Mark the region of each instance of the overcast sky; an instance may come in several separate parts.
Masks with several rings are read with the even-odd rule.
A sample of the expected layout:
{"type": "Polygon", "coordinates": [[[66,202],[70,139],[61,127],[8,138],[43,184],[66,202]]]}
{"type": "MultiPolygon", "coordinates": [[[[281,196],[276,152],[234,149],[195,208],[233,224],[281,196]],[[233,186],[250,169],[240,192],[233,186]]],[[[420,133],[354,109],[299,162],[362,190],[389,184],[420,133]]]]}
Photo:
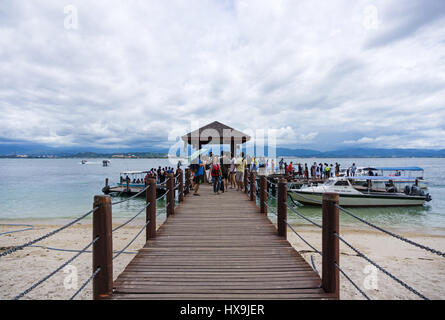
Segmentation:
{"type": "Polygon", "coordinates": [[[205,124],[217,120],[240,130],[276,129],[280,146],[323,150],[350,147],[392,147],[445,148],[445,0],[378,1],[336,0],[182,0],[96,0],[92,1],[34,0],[0,0],[0,142],[28,141],[54,146],[111,147],[168,145],[167,138],[190,132],[190,122],[205,124]]]}

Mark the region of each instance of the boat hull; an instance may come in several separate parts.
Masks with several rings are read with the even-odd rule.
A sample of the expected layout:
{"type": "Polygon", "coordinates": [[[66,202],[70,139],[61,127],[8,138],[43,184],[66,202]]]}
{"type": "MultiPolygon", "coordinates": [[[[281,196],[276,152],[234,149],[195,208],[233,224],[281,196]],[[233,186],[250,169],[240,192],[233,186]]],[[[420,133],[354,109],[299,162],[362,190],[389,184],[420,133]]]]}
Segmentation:
{"type": "MultiPolygon", "coordinates": [[[[339,194],[339,205],[343,207],[375,207],[408,206],[422,206],[426,201],[424,197],[410,196],[387,195],[369,194],[358,195],[356,194],[339,194]]],[[[293,199],[303,204],[310,205],[315,205],[319,206],[323,196],[323,193],[302,191],[298,190],[291,190],[289,193],[293,199]]]]}

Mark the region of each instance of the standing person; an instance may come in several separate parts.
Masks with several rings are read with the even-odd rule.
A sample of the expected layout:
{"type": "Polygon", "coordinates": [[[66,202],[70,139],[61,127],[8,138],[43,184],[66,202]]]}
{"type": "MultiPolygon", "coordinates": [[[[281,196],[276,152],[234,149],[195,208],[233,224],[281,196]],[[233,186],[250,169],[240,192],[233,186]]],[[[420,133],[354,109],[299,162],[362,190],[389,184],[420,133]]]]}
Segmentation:
{"type": "Polygon", "coordinates": [[[199,185],[203,183],[204,177],[204,168],[205,164],[201,161],[200,157],[198,157],[197,164],[197,166],[194,177],[194,191],[193,195],[198,196],[200,196],[199,192],[198,194],[199,189],[199,185]]]}
{"type": "Polygon", "coordinates": [[[236,159],[233,153],[231,154],[230,171],[230,185],[231,183],[230,189],[234,189],[236,186],[236,159]]]}
{"type": "Polygon", "coordinates": [[[284,159],[282,157],[281,160],[279,162],[279,168],[281,174],[283,170],[284,159]]]}
{"type": "Polygon", "coordinates": [[[237,190],[239,191],[243,191],[244,183],[244,174],[247,162],[244,156],[244,152],[242,152],[240,157],[236,160],[236,166],[237,164],[236,170],[236,174],[237,190]]]}
{"type": "Polygon", "coordinates": [[[304,176],[305,179],[308,179],[309,177],[309,171],[307,163],[305,163],[304,176]]]}
{"type": "Polygon", "coordinates": [[[221,182],[221,174],[222,176],[221,167],[217,157],[215,156],[212,163],[210,167],[210,172],[212,179],[213,185],[213,189],[215,194],[220,194],[221,182]]]}
{"type": "Polygon", "coordinates": [[[228,188],[228,180],[230,165],[229,161],[223,151],[221,151],[220,164],[222,174],[221,181],[221,191],[224,193],[228,188]]]}
{"type": "Polygon", "coordinates": [[[354,162],[352,166],[351,167],[351,171],[350,169],[351,176],[355,176],[356,170],[357,168],[354,162]]]}
{"type": "Polygon", "coordinates": [[[271,164],[271,173],[274,174],[275,172],[276,167],[275,160],[276,159],[272,159],[271,164]]]}

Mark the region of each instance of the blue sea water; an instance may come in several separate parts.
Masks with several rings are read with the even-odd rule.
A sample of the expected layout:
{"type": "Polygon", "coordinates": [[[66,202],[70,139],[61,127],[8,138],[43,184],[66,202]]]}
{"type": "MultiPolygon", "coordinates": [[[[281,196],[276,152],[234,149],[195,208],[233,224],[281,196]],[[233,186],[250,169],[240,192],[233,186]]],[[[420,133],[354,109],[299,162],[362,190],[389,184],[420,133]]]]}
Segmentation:
{"type": "MultiPolygon", "coordinates": [[[[168,159],[112,159],[109,167],[103,167],[101,159],[89,159],[88,164],[82,165],[79,159],[0,159],[0,219],[4,220],[31,219],[40,219],[53,220],[77,217],[92,208],[94,195],[100,195],[106,178],[110,178],[110,184],[118,182],[120,172],[128,170],[144,170],[160,166],[175,166],[175,163],[170,163],[168,159]]],[[[362,159],[318,159],[286,158],[286,162],[303,163],[324,162],[330,163],[340,162],[343,168],[355,163],[359,166],[422,166],[425,170],[425,178],[430,182],[428,191],[434,199],[423,207],[401,208],[374,208],[352,209],[356,214],[365,219],[376,224],[393,228],[443,234],[445,229],[445,159],[424,158],[400,158],[382,159],[378,158],[362,159]]],[[[117,219],[133,216],[143,206],[145,199],[139,198],[113,207],[113,217],[117,219]]],[[[312,207],[301,207],[300,212],[317,221],[321,222],[320,208],[312,207]]],[[[341,218],[342,224],[361,225],[357,221],[343,214],[341,218]]],[[[295,224],[302,221],[289,213],[289,220],[295,224]]],[[[161,202],[158,209],[163,210],[161,202]]]]}

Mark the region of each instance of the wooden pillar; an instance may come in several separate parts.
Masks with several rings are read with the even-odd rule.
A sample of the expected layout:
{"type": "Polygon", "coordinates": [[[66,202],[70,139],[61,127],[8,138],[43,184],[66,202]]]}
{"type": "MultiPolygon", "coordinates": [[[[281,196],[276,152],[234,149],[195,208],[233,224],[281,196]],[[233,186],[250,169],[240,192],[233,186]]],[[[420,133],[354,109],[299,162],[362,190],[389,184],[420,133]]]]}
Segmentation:
{"type": "Polygon", "coordinates": [[[179,174],[178,178],[179,180],[178,193],[178,201],[181,202],[184,200],[184,174],[182,169],[179,170],[179,174]]]}
{"type": "Polygon", "coordinates": [[[105,183],[105,187],[108,187],[109,183],[109,179],[107,178],[106,177],[105,183]]]}
{"type": "Polygon", "coordinates": [[[236,149],[235,140],[233,136],[231,139],[231,157],[236,157],[236,149]]]}
{"type": "Polygon", "coordinates": [[[189,192],[191,188],[190,179],[190,170],[191,169],[187,168],[185,170],[185,188],[184,193],[186,196],[189,192]]]}
{"type": "Polygon", "coordinates": [[[244,171],[244,193],[246,193],[247,195],[248,191],[248,172],[249,172],[247,168],[247,166],[244,171]]]}
{"type": "Polygon", "coordinates": [[[322,210],[322,254],[323,252],[322,261],[322,286],[326,293],[334,293],[336,298],[339,299],[339,270],[335,267],[335,263],[340,266],[339,255],[339,239],[334,234],[339,234],[339,210],[336,206],[339,202],[339,196],[335,193],[323,193],[322,210]]]}
{"type": "Polygon", "coordinates": [[[278,235],[283,237],[287,240],[287,181],[284,179],[280,179],[278,183],[277,210],[277,223],[278,235]]]}
{"type": "Polygon", "coordinates": [[[113,264],[112,259],[113,255],[112,240],[112,208],[110,196],[95,196],[94,201],[93,208],[98,208],[93,214],[93,240],[97,238],[99,239],[93,244],[92,255],[92,272],[95,272],[99,268],[101,269],[93,279],[93,299],[96,300],[103,298],[111,294],[113,289],[113,264]]]}
{"type": "Polygon", "coordinates": [[[267,200],[267,180],[266,176],[260,176],[260,212],[267,215],[267,209],[268,209],[266,204],[267,200]]]}
{"type": "Polygon", "coordinates": [[[256,201],[256,176],[255,172],[250,172],[250,201],[256,201]]]}
{"type": "Polygon", "coordinates": [[[157,208],[156,199],[156,180],[151,177],[148,181],[149,188],[146,191],[146,205],[149,204],[146,208],[146,222],[149,221],[151,222],[147,225],[146,232],[146,240],[152,239],[156,237],[156,206],[157,208]]]}
{"type": "Polygon", "coordinates": [[[175,202],[174,191],[175,179],[173,173],[169,173],[167,177],[168,177],[168,181],[166,183],[166,188],[167,186],[166,192],[168,192],[166,197],[167,207],[167,217],[174,214],[174,200],[175,202]]]}

